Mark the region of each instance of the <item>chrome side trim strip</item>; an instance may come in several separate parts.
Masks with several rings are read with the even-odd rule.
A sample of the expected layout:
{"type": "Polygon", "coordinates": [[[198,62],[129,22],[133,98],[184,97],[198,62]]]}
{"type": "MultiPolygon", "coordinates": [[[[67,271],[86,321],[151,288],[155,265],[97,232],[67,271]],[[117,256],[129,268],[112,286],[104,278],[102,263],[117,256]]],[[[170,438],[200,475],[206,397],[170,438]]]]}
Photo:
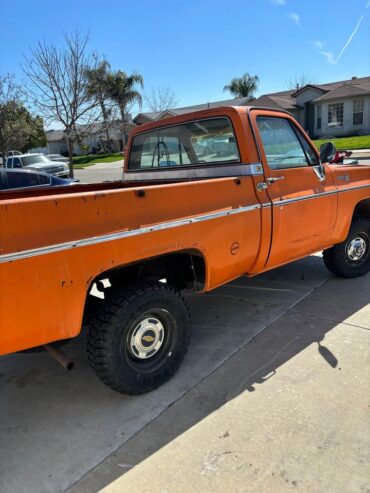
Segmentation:
{"type": "Polygon", "coordinates": [[[273,204],[275,206],[285,205],[306,200],[313,199],[325,196],[327,196],[343,192],[361,189],[366,188],[370,188],[370,185],[358,185],[360,186],[348,187],[334,190],[330,191],[307,195],[301,197],[288,199],[284,199],[279,201],[274,201],[273,204]]]}
{"type": "Polygon", "coordinates": [[[284,205],[302,201],[318,198],[325,196],[336,194],[339,192],[337,190],[333,190],[333,191],[317,193],[303,196],[295,198],[279,200],[273,202],[273,205],[276,206],[284,205]]]}
{"type": "Polygon", "coordinates": [[[219,166],[213,166],[209,164],[194,168],[192,167],[177,169],[152,169],[136,171],[126,171],[123,175],[123,181],[145,181],[186,179],[190,180],[222,177],[245,176],[258,176],[263,175],[263,168],[261,163],[257,163],[245,164],[240,163],[236,164],[232,164],[219,166]]]}
{"type": "Polygon", "coordinates": [[[370,184],[368,185],[362,185],[351,187],[347,187],[339,189],[338,192],[344,192],[354,190],[368,188],[370,188],[370,184]]]}
{"type": "Polygon", "coordinates": [[[260,203],[248,206],[242,207],[183,219],[170,221],[151,226],[99,236],[42,247],[8,254],[0,255],[0,263],[10,262],[46,254],[59,252],[70,249],[84,247],[135,236],[168,229],[220,218],[221,217],[234,215],[259,209],[261,208],[260,203]]]}
{"type": "MultiPolygon", "coordinates": [[[[271,206],[271,203],[262,203],[228,210],[177,220],[170,221],[151,226],[94,237],[57,244],[13,253],[0,255],[0,263],[10,262],[46,254],[59,252],[70,249],[88,246],[139,235],[168,229],[219,218],[251,211],[271,206]]],[[[292,199],[287,199],[275,202],[272,205],[277,206],[283,205],[305,200],[357,189],[370,188],[370,185],[361,185],[357,186],[315,194],[311,194],[306,196],[292,199]]]]}

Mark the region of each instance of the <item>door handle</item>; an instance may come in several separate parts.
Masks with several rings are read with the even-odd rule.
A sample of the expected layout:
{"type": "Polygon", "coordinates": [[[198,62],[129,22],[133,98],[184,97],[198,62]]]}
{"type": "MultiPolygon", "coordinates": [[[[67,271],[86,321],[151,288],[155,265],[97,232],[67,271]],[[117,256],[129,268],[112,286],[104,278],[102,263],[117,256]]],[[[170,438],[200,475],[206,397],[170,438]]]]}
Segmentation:
{"type": "Polygon", "coordinates": [[[266,179],[266,183],[267,181],[268,185],[270,185],[276,182],[277,181],[284,180],[285,178],[285,176],[279,176],[277,177],[270,177],[266,179]]]}
{"type": "Polygon", "coordinates": [[[277,181],[284,180],[285,178],[285,176],[279,176],[277,177],[271,177],[267,178],[265,182],[261,182],[257,184],[257,190],[261,192],[262,191],[266,190],[268,187],[269,186],[273,184],[277,181]]]}

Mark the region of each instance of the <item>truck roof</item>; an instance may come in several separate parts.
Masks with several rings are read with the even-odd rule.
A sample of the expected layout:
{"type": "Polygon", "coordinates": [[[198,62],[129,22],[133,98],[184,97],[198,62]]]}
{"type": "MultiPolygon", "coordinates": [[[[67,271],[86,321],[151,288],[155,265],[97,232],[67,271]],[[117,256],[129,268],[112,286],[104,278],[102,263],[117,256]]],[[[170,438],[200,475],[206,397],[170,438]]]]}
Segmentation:
{"type": "Polygon", "coordinates": [[[189,113],[186,113],[182,115],[178,115],[147,123],[142,124],[133,129],[131,133],[132,136],[144,132],[161,127],[165,127],[179,123],[187,122],[191,120],[211,117],[215,115],[226,115],[234,113],[241,114],[249,113],[252,110],[267,110],[273,112],[290,114],[289,112],[277,108],[263,107],[257,107],[252,105],[250,106],[225,106],[200,110],[189,113]]]}

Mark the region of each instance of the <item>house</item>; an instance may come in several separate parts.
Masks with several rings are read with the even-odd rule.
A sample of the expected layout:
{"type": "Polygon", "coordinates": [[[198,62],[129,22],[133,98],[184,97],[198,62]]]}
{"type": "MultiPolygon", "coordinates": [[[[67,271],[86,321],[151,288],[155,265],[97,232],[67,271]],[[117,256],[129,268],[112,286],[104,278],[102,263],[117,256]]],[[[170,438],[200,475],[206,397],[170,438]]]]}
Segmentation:
{"type": "Polygon", "coordinates": [[[285,110],[291,113],[312,138],[344,136],[351,135],[370,134],[370,77],[351,77],[353,79],[324,84],[308,84],[301,88],[262,95],[256,99],[250,97],[233,99],[167,110],[159,112],[140,113],[132,120],[136,124],[140,124],[203,109],[229,105],[238,106],[251,105],[261,107],[271,107],[285,110]]]}
{"type": "Polygon", "coordinates": [[[252,102],[253,106],[264,106],[280,108],[291,112],[311,137],[335,137],[353,135],[370,134],[370,77],[353,78],[348,80],[324,84],[308,84],[299,89],[274,93],[263,95],[252,102]]]}
{"type": "Polygon", "coordinates": [[[251,102],[254,98],[248,95],[248,97],[224,100],[222,101],[212,102],[190,106],[166,110],[157,112],[139,113],[132,121],[137,125],[150,122],[159,120],[170,117],[184,114],[205,109],[218,107],[223,106],[245,106],[252,103],[251,102]]]}
{"type": "MultiPolygon", "coordinates": [[[[73,153],[78,155],[81,154],[98,152],[108,146],[111,151],[119,152],[123,150],[124,144],[127,140],[129,132],[134,128],[135,124],[131,121],[126,122],[123,131],[121,122],[110,122],[108,129],[109,135],[109,144],[105,125],[99,122],[89,125],[81,125],[77,126],[77,132],[79,136],[80,145],[76,139],[74,139],[73,153]]],[[[68,151],[66,138],[64,130],[50,130],[46,132],[47,142],[47,149],[49,154],[62,154],[67,155],[68,151]]]]}

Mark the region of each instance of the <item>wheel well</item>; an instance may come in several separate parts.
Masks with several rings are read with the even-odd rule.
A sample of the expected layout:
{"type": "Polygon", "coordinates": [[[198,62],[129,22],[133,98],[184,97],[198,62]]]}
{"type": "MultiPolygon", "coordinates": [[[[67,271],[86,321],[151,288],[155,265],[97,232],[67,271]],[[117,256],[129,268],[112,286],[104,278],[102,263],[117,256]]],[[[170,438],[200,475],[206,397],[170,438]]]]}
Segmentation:
{"type": "Polygon", "coordinates": [[[124,285],[139,279],[146,279],[156,281],[161,281],[169,284],[178,290],[200,291],[204,288],[206,276],[206,264],[203,256],[198,250],[190,250],[162,255],[115,268],[101,273],[92,280],[88,289],[85,306],[85,314],[95,307],[96,303],[100,302],[105,299],[106,289],[108,294],[111,287],[115,285],[124,285]]]}
{"type": "Polygon", "coordinates": [[[359,202],[356,206],[354,210],[354,216],[357,215],[361,215],[365,216],[370,217],[370,197],[359,202]]]}

